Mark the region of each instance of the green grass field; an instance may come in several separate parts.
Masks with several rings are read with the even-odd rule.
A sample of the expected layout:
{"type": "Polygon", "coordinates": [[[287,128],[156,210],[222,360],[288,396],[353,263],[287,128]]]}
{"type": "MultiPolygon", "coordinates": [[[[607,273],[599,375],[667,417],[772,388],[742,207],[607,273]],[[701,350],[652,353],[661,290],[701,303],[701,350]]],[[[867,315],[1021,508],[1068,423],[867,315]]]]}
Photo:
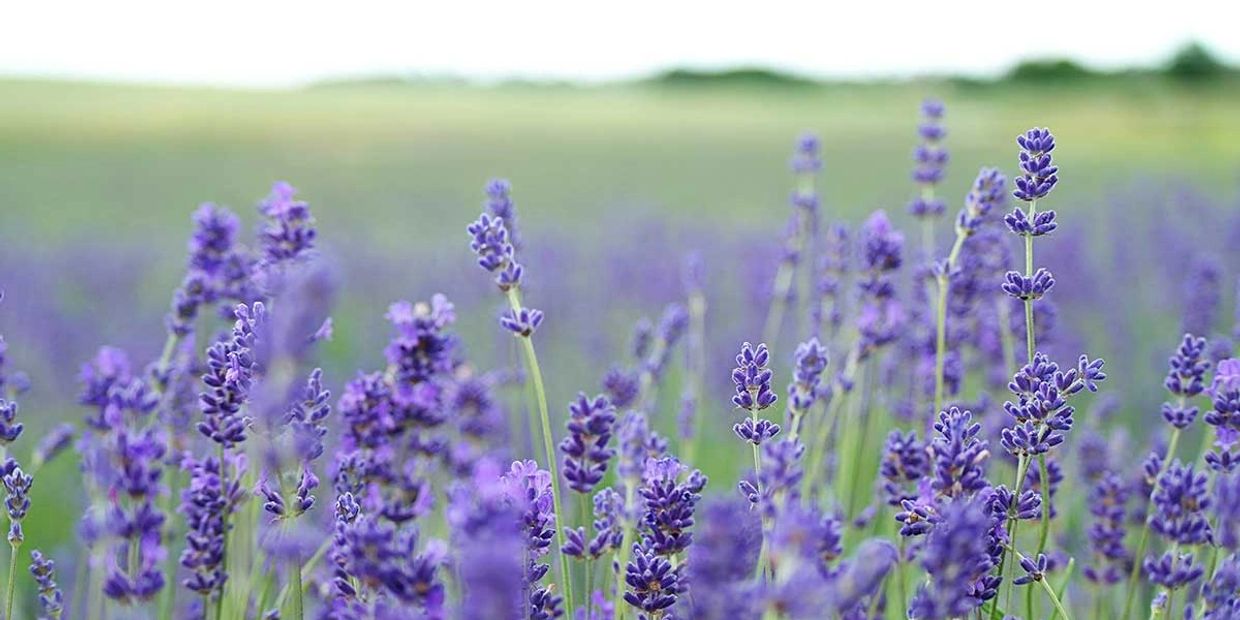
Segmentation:
{"type": "Polygon", "coordinates": [[[961,86],[946,82],[794,88],[680,88],[634,85],[581,88],[559,86],[346,85],[287,91],[245,91],[0,80],[0,238],[51,240],[98,234],[151,242],[160,250],[180,250],[188,213],[199,201],[214,200],[247,210],[275,178],[291,180],[313,203],[321,223],[337,237],[396,247],[432,241],[445,232],[455,233],[477,210],[482,182],[491,175],[511,177],[524,218],[541,226],[586,227],[603,212],[644,212],[778,228],[790,179],[785,165],[794,137],[803,130],[819,131],[825,144],[827,208],[852,216],[881,206],[899,212],[912,191],[908,174],[918,103],[927,94],[946,99],[952,162],[945,191],[955,205],[980,164],[1015,168],[1014,135],[1032,125],[1048,125],[1060,139],[1056,156],[1064,170],[1060,208],[1097,197],[1100,191],[1148,173],[1181,175],[1210,187],[1232,181],[1240,164],[1240,87],[1231,82],[1191,90],[1149,77],[1067,87],[961,86]]]}

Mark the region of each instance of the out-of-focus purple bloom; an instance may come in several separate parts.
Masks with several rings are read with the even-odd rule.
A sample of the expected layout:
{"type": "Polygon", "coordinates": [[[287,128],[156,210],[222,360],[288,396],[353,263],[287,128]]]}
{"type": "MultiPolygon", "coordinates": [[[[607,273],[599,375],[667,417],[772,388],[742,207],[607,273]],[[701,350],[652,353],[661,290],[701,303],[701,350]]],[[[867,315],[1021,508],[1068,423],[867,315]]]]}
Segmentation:
{"type": "Polygon", "coordinates": [[[1211,580],[1204,585],[1202,593],[1206,620],[1234,620],[1240,616],[1240,563],[1240,557],[1234,555],[1229,558],[1223,559],[1217,568],[1211,580]]]}
{"type": "Polygon", "coordinates": [[[1212,500],[1207,490],[1208,478],[1204,472],[1196,472],[1192,466],[1175,461],[1161,475],[1151,497],[1154,507],[1150,520],[1150,529],[1170,541],[1183,545],[1203,544],[1211,539],[1211,530],[1206,514],[1212,500]]]}
{"type": "Polygon", "coordinates": [[[603,376],[602,386],[612,404],[619,409],[627,407],[635,402],[640,391],[639,379],[635,373],[626,371],[619,368],[612,368],[603,376]]]}
{"type": "Polygon", "coordinates": [[[718,500],[705,504],[695,534],[695,543],[690,547],[686,564],[693,595],[688,598],[688,617],[715,620],[749,619],[753,617],[755,604],[750,583],[758,557],[762,538],[761,525],[756,512],[739,502],[718,500]]]}
{"type": "Polygon", "coordinates": [[[62,423],[55,426],[42,436],[32,455],[32,464],[36,468],[54,459],[68,448],[74,438],[75,428],[71,423],[62,423]]]}
{"type": "Polygon", "coordinates": [[[273,184],[270,195],[259,205],[259,211],[267,220],[259,235],[265,263],[268,267],[305,258],[313,249],[317,233],[308,203],[294,199],[298,191],[288,183],[280,181],[273,184]]]}
{"type": "Polygon", "coordinates": [[[1203,357],[1206,345],[1206,339],[1185,334],[1183,340],[1169,360],[1169,370],[1164,383],[1165,388],[1174,396],[1179,397],[1176,403],[1163,403],[1162,414],[1165,420],[1176,428],[1183,429],[1192,423],[1198,415],[1198,408],[1185,402],[1204,391],[1204,376],[1211,363],[1203,357]]]}
{"type": "Polygon", "coordinates": [[[1221,547],[1233,552],[1240,550],[1240,475],[1233,472],[1228,473],[1220,472],[1218,475],[1215,501],[1216,523],[1217,527],[1214,529],[1215,543],[1221,547]]]}
{"type": "Polygon", "coordinates": [[[970,500],[958,499],[948,503],[942,510],[942,519],[933,529],[922,552],[921,566],[929,573],[929,582],[918,591],[909,609],[909,618],[934,620],[966,616],[994,594],[997,583],[989,583],[998,578],[990,575],[993,563],[988,544],[988,536],[993,527],[992,519],[980,504],[970,500]],[[986,582],[980,589],[979,582],[986,582]]]}
{"type": "Polygon", "coordinates": [[[762,446],[763,468],[758,474],[756,485],[744,479],[739,484],[740,492],[752,503],[757,504],[761,513],[768,517],[772,517],[786,505],[790,503],[796,504],[799,499],[799,488],[803,473],[803,466],[801,460],[805,446],[795,439],[786,439],[779,441],[769,442],[762,446]]]}
{"type": "Polygon", "coordinates": [[[223,564],[226,529],[225,519],[240,492],[237,481],[226,482],[221,477],[221,463],[216,457],[209,457],[201,461],[190,461],[186,466],[190,473],[189,486],[182,492],[181,511],[187,521],[186,545],[180,557],[180,564],[191,573],[183,582],[187,589],[209,598],[213,593],[221,592],[224,584],[228,577],[223,564]]]}
{"type": "Polygon", "coordinates": [[[964,236],[972,236],[977,233],[983,223],[988,220],[992,212],[1005,206],[1006,198],[1006,178],[998,168],[988,168],[984,167],[979,172],[965,200],[965,204],[956,218],[956,230],[964,236]]]}
{"type": "Polygon", "coordinates": [[[511,197],[511,184],[507,179],[495,178],[488,181],[484,189],[486,196],[485,209],[490,212],[492,216],[501,220],[508,234],[509,241],[518,250],[521,246],[518,233],[515,204],[511,197]]]}
{"type": "Polygon", "coordinates": [[[909,485],[923,478],[928,472],[928,461],[925,446],[919,441],[915,432],[909,431],[906,435],[895,429],[888,436],[884,446],[883,459],[879,467],[879,472],[883,482],[882,486],[887,506],[900,507],[903,501],[913,499],[917,496],[908,489],[909,485]]]}
{"type": "Polygon", "coordinates": [[[822,166],[820,138],[816,135],[811,133],[805,133],[798,138],[795,151],[790,163],[792,171],[798,174],[809,174],[821,171],[822,166]]]}
{"type": "Polygon", "coordinates": [[[39,594],[39,620],[59,620],[64,610],[62,593],[55,580],[55,562],[38,550],[33,550],[31,554],[31,563],[29,570],[35,580],[39,594]]]}
{"type": "Polygon", "coordinates": [[[1201,256],[1192,262],[1189,272],[1183,283],[1183,305],[1181,321],[1181,331],[1192,334],[1202,334],[1207,336],[1214,334],[1222,299],[1222,267],[1216,259],[1201,256]]]}
{"type": "Polygon", "coordinates": [[[1202,565],[1196,562],[1192,554],[1174,554],[1167,552],[1158,558],[1148,557],[1143,564],[1144,569],[1150,581],[1169,590],[1175,590],[1186,586],[1200,579],[1204,572],[1202,565]]]}
{"type": "Polygon", "coordinates": [[[1126,530],[1126,507],[1131,490],[1128,484],[1116,474],[1107,472],[1091,490],[1087,503],[1090,514],[1095,518],[1088,528],[1089,543],[1097,561],[1086,566],[1082,572],[1090,582],[1106,585],[1113,585],[1123,579],[1131,569],[1132,554],[1124,545],[1126,530]]]}
{"type": "Polygon", "coordinates": [[[891,342],[896,338],[903,318],[899,304],[893,298],[896,290],[890,273],[901,267],[904,236],[895,230],[884,212],[880,210],[873,213],[865,222],[861,231],[863,249],[862,253],[864,272],[858,284],[861,291],[861,304],[857,319],[860,339],[858,343],[859,359],[867,358],[874,350],[891,342]]]}
{"type": "Polygon", "coordinates": [[[794,411],[799,415],[803,414],[811,408],[821,393],[820,384],[821,375],[826,369],[828,364],[827,351],[819,342],[817,338],[811,339],[799,344],[795,352],[795,361],[793,375],[793,381],[788,385],[790,411],[794,411]]]}
{"type": "Polygon", "coordinates": [[[909,212],[917,218],[941,216],[945,210],[945,202],[933,196],[933,188],[942,181],[949,158],[948,151],[941,145],[946,132],[942,124],[944,109],[942,102],[935,99],[927,99],[921,104],[922,122],[917,130],[922,142],[915,149],[913,155],[915,165],[912,175],[913,181],[921,187],[921,195],[913,200],[909,205],[909,212]]]}
{"type": "Polygon", "coordinates": [[[576,400],[569,405],[570,414],[567,423],[569,434],[559,445],[560,451],[564,453],[564,476],[570,488],[579,493],[590,493],[602,479],[607,469],[608,463],[615,454],[615,450],[608,447],[616,419],[615,409],[605,396],[599,395],[591,399],[581,392],[576,400]]]}

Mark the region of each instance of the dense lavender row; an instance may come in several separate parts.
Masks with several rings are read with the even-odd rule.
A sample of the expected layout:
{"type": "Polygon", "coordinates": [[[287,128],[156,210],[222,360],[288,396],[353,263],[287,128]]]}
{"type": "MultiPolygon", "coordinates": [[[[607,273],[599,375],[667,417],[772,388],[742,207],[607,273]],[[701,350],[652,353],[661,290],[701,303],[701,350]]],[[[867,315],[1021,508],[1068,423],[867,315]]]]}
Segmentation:
{"type": "Polygon", "coordinates": [[[145,365],[116,347],[104,347],[80,372],[81,424],[57,427],[31,442],[14,403],[30,382],[4,365],[15,353],[0,346],[0,424],[10,548],[5,619],[21,609],[40,618],[650,618],[1074,618],[1140,615],[1240,619],[1240,367],[1230,339],[1216,333],[1225,269],[1201,260],[1190,271],[1183,325],[1210,337],[1163,335],[1172,351],[1165,380],[1166,404],[1140,421],[1166,425],[1141,462],[1120,426],[1103,361],[1067,348],[1052,300],[1083,266],[1038,262],[1064,230],[1049,203],[1059,180],[1054,135],[1037,127],[1019,136],[1016,174],[983,168],[953,220],[937,190],[949,162],[945,107],[930,100],[923,105],[909,211],[921,227],[918,252],[882,210],[855,229],[824,217],[818,138],[799,139],[790,165],[796,181],[780,253],[770,257],[759,306],[762,341],[738,335],[732,364],[708,354],[708,316],[726,313],[706,285],[712,255],[689,253],[676,296],[657,321],[639,320],[624,358],[592,365],[577,397],[555,408],[548,385],[583,375],[551,370],[541,336],[561,319],[584,311],[543,285],[525,259],[536,251],[518,221],[509,183],[493,180],[465,240],[493,294],[470,303],[497,310],[495,352],[468,354],[454,304],[443,295],[388,306],[389,337],[375,369],[333,377],[318,367],[319,348],[332,339],[334,280],[318,251],[318,233],[309,206],[282,182],[262,202],[255,244],[242,244],[238,217],[210,203],[196,211],[186,267],[165,320],[161,353],[145,365]],[[41,474],[74,443],[86,499],[75,546],[56,554],[74,573],[69,580],[43,552],[26,550],[23,522],[42,508],[29,497],[41,474]],[[739,480],[707,479],[720,462],[745,462],[739,480]]]}

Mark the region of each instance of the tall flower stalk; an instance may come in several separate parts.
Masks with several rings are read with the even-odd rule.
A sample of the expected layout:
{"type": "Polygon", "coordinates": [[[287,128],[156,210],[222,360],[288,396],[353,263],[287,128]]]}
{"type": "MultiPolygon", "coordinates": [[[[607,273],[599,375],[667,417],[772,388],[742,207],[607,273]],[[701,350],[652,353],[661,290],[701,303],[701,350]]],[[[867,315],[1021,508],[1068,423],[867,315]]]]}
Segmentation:
{"type": "Polygon", "coordinates": [[[936,188],[943,180],[950,155],[941,143],[947,134],[942,122],[945,111],[943,103],[936,99],[925,99],[921,105],[922,121],[917,128],[921,142],[914,150],[913,157],[915,164],[911,177],[918,187],[918,195],[908,204],[908,212],[920,222],[922,233],[922,249],[927,260],[935,254],[934,222],[944,214],[946,207],[945,202],[936,195],[936,188]]]}
{"type": "MultiPolygon", "coordinates": [[[[1151,476],[1151,486],[1148,497],[1152,503],[1159,493],[1164,480],[1164,475],[1174,459],[1183,430],[1194,422],[1198,414],[1198,409],[1191,400],[1205,391],[1205,375],[1210,365],[1209,361],[1204,359],[1206,340],[1186,333],[1168,363],[1169,369],[1163,385],[1175,400],[1163,404],[1162,417],[1172,427],[1165,451],[1162,455],[1152,454],[1149,463],[1155,466],[1151,476]]],[[[1149,515],[1141,512],[1142,528],[1137,540],[1134,564],[1129,576],[1123,618],[1129,617],[1139,589],[1138,581],[1144,563],[1149,537],[1156,515],[1149,515]]]]}
{"type": "MultiPolygon", "coordinates": [[[[1024,306],[1026,336],[1027,368],[1037,374],[1033,303],[1049,291],[1055,285],[1050,271],[1040,268],[1034,273],[1033,239],[1054,232],[1057,226],[1054,211],[1037,212],[1037,202],[1048,195],[1058,182],[1057,169],[1050,154],[1055,147],[1054,137],[1047,128],[1034,128],[1017,137],[1016,141],[1021,150],[1018,158],[1021,174],[1016,177],[1013,195],[1019,200],[1027,204],[1027,210],[1022,210],[1019,205],[1003,219],[1011,232],[1023,238],[1025,251],[1025,269],[1023,275],[1014,271],[1007,272],[1002,288],[1005,293],[1022,301],[1024,306]]],[[[1029,459],[1036,454],[1041,470],[1045,471],[1045,450],[1036,453],[1030,450],[1018,449],[1015,487],[1017,497],[1028,473],[1029,459]]],[[[1033,422],[1017,420],[1020,424],[1014,431],[1021,435],[1030,430],[1040,435],[1034,439],[1035,445],[1040,441],[1047,417],[1033,422]]],[[[1018,520],[1011,520],[1009,528],[1009,537],[1015,545],[1018,520]]],[[[1049,527],[1049,510],[1043,510],[1042,527],[1045,532],[1049,527]]],[[[1005,553],[999,564],[1001,574],[1009,554],[1005,553]]],[[[1010,607],[1012,588],[1009,584],[1006,607],[1010,607]]],[[[996,605],[993,616],[999,612],[996,605]]]]}
{"type": "Polygon", "coordinates": [[[794,209],[789,220],[788,236],[772,287],[770,304],[762,332],[763,342],[776,343],[783,323],[787,303],[794,290],[798,265],[805,262],[807,256],[813,256],[812,250],[808,251],[817,226],[819,206],[819,198],[814,179],[822,168],[819,137],[812,134],[805,134],[798,139],[790,166],[796,178],[796,187],[789,200],[794,209]]]}
{"type": "MultiPolygon", "coordinates": [[[[566,514],[561,507],[560,479],[543,377],[534,345],[531,337],[543,321],[543,313],[539,310],[523,306],[519,289],[525,268],[516,260],[516,252],[503,219],[483,213],[467,230],[471,237],[470,249],[478,256],[478,265],[495,275],[495,282],[509,304],[509,308],[500,319],[500,325],[514,335],[521,343],[527,370],[531,379],[538,412],[545,460],[550,471],[554,512],[561,521],[555,529],[559,548],[565,546],[566,514]]],[[[561,553],[559,559],[562,586],[567,607],[573,609],[572,585],[566,556],[561,553]]]]}
{"type": "Polygon", "coordinates": [[[993,168],[983,168],[976,179],[955,222],[955,239],[947,258],[935,265],[934,271],[938,287],[938,295],[936,309],[936,345],[934,391],[934,412],[942,411],[944,402],[944,370],[947,351],[947,305],[951,278],[957,270],[957,262],[966,241],[975,234],[993,209],[1000,204],[1005,196],[1006,177],[998,170],[993,168]]]}

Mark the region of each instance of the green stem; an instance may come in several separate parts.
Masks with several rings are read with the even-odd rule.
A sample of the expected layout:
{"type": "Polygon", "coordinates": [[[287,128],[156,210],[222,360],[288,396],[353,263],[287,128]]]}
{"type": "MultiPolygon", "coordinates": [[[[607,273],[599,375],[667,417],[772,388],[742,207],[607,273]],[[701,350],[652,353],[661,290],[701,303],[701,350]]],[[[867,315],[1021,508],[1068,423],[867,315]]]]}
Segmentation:
{"type": "MultiPolygon", "coordinates": [[[[566,515],[562,510],[558,467],[553,441],[545,387],[536,352],[531,337],[519,337],[522,343],[527,365],[531,376],[538,406],[547,468],[551,475],[553,506],[557,516],[556,534],[558,545],[557,550],[567,612],[571,615],[575,610],[569,571],[566,556],[560,551],[566,542],[565,531],[567,522],[566,515]]],[[[515,288],[507,290],[506,295],[514,313],[519,313],[522,308],[515,288]]]]}
{"type": "Polygon", "coordinates": [[[627,607],[627,603],[623,601],[625,589],[625,572],[631,551],[632,541],[634,534],[634,525],[627,515],[631,512],[635,497],[636,480],[628,480],[625,485],[625,497],[624,512],[621,516],[622,524],[622,540],[616,562],[614,605],[616,616],[615,620],[623,620],[627,607]]]}
{"type": "MultiPolygon", "coordinates": [[[[319,561],[324,557],[331,546],[332,542],[330,537],[319,546],[319,547],[301,568],[299,581],[304,582],[311,574],[319,561]]],[[[287,600],[290,592],[290,587],[287,583],[281,590],[277,598],[275,608],[282,608],[287,600]]]]}
{"type": "Polygon", "coordinates": [[[290,564],[290,576],[292,592],[291,597],[291,617],[295,620],[303,620],[304,615],[303,604],[302,568],[300,559],[294,559],[290,564]]]}
{"type": "MultiPolygon", "coordinates": [[[[1128,620],[1131,614],[1133,601],[1137,598],[1138,580],[1142,562],[1148,543],[1150,528],[1150,522],[1147,514],[1143,520],[1144,522],[1134,557],[1134,565],[1130,573],[1127,586],[1127,593],[1122,620],[1128,620]]],[[[1175,453],[1181,432],[1179,428],[1173,428],[1161,465],[1152,484],[1151,497],[1157,492],[1161,476],[1167,468],[1171,458],[1175,453]]]]}
{"type": "Polygon", "coordinates": [[[1046,455],[1041,453],[1038,457],[1040,472],[1040,485],[1044,500],[1041,518],[1041,528],[1037,553],[1040,554],[1044,552],[1048,540],[1050,527],[1051,500],[1050,485],[1046,455]]]}
{"type": "Polygon", "coordinates": [[[944,373],[946,349],[946,313],[949,290],[950,276],[964,243],[967,238],[964,229],[958,229],[955,240],[945,264],[943,271],[937,278],[939,291],[936,313],[936,346],[935,369],[934,402],[934,415],[942,410],[944,398],[944,373]]]}
{"type": "MultiPolygon", "coordinates": [[[[1004,608],[1011,610],[1011,597],[1014,587],[1005,575],[1005,568],[1009,568],[1007,560],[1010,552],[1014,553],[1019,521],[1009,514],[1008,529],[1009,546],[1005,546],[999,564],[999,574],[1008,584],[1004,608]]],[[[1028,464],[1027,456],[1019,456],[1017,465],[1016,478],[1013,485],[1014,489],[1014,497],[1019,499],[1028,464]]],[[[999,620],[997,604],[992,610],[991,620],[999,620]]]]}
{"type": "MultiPolygon", "coordinates": [[[[796,261],[784,260],[779,264],[772,292],[773,296],[764,325],[762,333],[764,342],[770,345],[774,345],[782,325],[786,302],[789,293],[795,280],[796,268],[796,261]]],[[[803,217],[802,212],[798,209],[794,214],[797,229],[793,241],[791,251],[796,254],[800,254],[805,244],[805,238],[808,226],[807,217],[803,217]]]]}
{"type": "MultiPolygon", "coordinates": [[[[231,502],[226,501],[221,516],[221,526],[223,537],[220,562],[221,566],[227,567],[230,532],[229,519],[232,508],[231,502]]],[[[227,461],[225,449],[221,443],[218,448],[218,457],[220,461],[220,480],[221,492],[227,500],[229,486],[228,482],[227,461]]],[[[220,620],[224,617],[223,610],[227,585],[227,580],[224,586],[220,587],[216,601],[215,620],[220,620]]]]}
{"type": "Polygon", "coordinates": [[[7,583],[5,601],[5,619],[10,620],[14,617],[12,613],[14,598],[17,568],[20,543],[12,542],[10,544],[11,553],[9,567],[9,573],[7,583]]]}
{"type": "MultiPolygon", "coordinates": [[[[1026,319],[1026,338],[1028,361],[1032,363],[1035,350],[1034,323],[1033,314],[1033,303],[1032,299],[1025,299],[1024,304],[1026,319]]],[[[1034,259],[1033,250],[1033,235],[1025,235],[1025,275],[1028,279],[1033,276],[1034,259]]],[[[1028,215],[1029,221],[1033,222],[1036,215],[1037,200],[1030,202],[1028,215]]]]}
{"type": "Polygon", "coordinates": [[[686,462],[692,466],[697,464],[696,460],[700,440],[703,430],[702,423],[704,416],[701,410],[700,395],[705,364],[704,353],[704,324],[706,308],[706,299],[699,291],[690,295],[688,303],[690,321],[689,326],[689,350],[688,359],[692,367],[688,373],[690,397],[696,408],[692,423],[692,435],[684,451],[686,462]]]}

